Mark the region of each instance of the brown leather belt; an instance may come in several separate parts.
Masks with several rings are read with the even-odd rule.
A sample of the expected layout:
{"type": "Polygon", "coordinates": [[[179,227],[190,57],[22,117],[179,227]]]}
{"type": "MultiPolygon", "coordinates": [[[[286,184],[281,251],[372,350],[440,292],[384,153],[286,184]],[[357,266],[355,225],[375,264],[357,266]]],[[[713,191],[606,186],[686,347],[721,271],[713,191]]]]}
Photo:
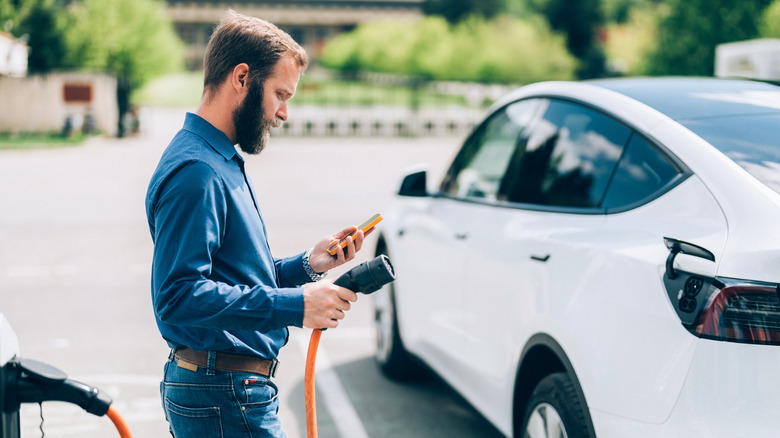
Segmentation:
{"type": "MultiPolygon", "coordinates": [[[[214,368],[218,370],[244,372],[259,374],[266,377],[275,377],[279,361],[275,359],[266,359],[257,357],[225,353],[217,352],[214,368]]],[[[181,362],[183,361],[187,363],[179,365],[184,368],[197,370],[197,367],[208,367],[208,351],[196,351],[187,347],[177,348],[174,355],[181,362]],[[186,367],[188,363],[194,367],[186,367]]]]}

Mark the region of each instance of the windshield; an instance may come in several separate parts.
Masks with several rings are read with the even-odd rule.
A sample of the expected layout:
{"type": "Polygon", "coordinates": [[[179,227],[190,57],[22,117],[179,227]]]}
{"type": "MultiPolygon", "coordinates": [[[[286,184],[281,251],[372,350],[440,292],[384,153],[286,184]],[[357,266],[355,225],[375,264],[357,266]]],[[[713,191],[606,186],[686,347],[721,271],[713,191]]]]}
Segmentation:
{"type": "Polygon", "coordinates": [[[743,168],[776,192],[780,193],[780,113],[772,113],[725,117],[721,117],[692,120],[679,120],[679,122],[713,145],[743,168]]]}

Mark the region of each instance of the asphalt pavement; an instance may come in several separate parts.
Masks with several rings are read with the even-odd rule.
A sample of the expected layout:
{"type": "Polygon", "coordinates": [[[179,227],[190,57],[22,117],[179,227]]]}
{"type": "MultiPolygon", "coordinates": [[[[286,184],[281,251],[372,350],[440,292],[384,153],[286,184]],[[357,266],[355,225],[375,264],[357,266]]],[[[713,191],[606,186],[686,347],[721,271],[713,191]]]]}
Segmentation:
{"type": "MultiPolygon", "coordinates": [[[[64,370],[70,377],[109,392],[135,437],[169,437],[159,398],[159,384],[168,349],[156,329],[152,313],[149,287],[152,246],[144,210],[144,198],[148,181],[165,146],[183,121],[184,110],[151,109],[143,111],[144,130],[137,136],[125,139],[92,138],[83,146],[48,150],[0,151],[0,308],[20,339],[20,356],[45,362],[64,370]]],[[[275,256],[285,256],[304,251],[322,237],[388,209],[401,171],[411,165],[428,162],[434,175],[439,175],[462,140],[458,137],[400,138],[304,138],[278,137],[260,156],[247,159],[247,170],[256,187],[275,256]]],[[[316,367],[319,437],[495,437],[502,436],[456,394],[434,377],[408,385],[386,380],[375,365],[372,297],[361,297],[339,328],[323,333],[316,367]]],[[[292,329],[290,343],[283,349],[277,383],[280,388],[280,417],[289,438],[306,437],[303,388],[305,355],[310,329],[292,329]]],[[[107,418],[94,417],[71,405],[49,401],[43,405],[43,429],[47,438],[100,438],[118,436],[107,418]]],[[[40,437],[41,416],[38,405],[25,405],[22,410],[22,437],[40,437]]],[[[374,240],[370,238],[358,261],[372,257],[374,240]]]]}

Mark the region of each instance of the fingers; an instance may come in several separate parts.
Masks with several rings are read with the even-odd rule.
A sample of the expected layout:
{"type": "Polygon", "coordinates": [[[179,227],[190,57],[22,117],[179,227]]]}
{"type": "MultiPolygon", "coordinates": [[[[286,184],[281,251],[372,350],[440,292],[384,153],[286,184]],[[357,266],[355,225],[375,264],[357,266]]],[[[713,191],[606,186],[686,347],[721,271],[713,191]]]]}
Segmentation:
{"type": "Polygon", "coordinates": [[[354,242],[355,252],[359,252],[362,247],[363,241],[364,243],[365,236],[364,232],[362,230],[358,230],[354,237],[354,242]]]}
{"type": "Polygon", "coordinates": [[[364,240],[364,234],[360,229],[354,234],[356,235],[346,237],[346,244],[344,248],[338,247],[336,251],[336,257],[339,263],[340,264],[354,259],[357,253],[362,247],[364,240]]]}
{"type": "Polygon", "coordinates": [[[357,231],[357,227],[355,226],[350,226],[337,233],[333,236],[334,238],[339,240],[344,238],[356,231],[357,231]]]}
{"type": "Polygon", "coordinates": [[[337,294],[338,298],[340,299],[348,306],[347,309],[348,311],[351,302],[357,302],[357,294],[351,290],[346,288],[336,286],[338,287],[337,294]]]}
{"type": "Polygon", "coordinates": [[[308,284],[304,286],[304,316],[303,325],[312,328],[332,328],[338,326],[338,321],[344,319],[347,311],[351,310],[351,302],[357,301],[357,294],[351,290],[334,285],[332,281],[324,280],[324,281],[308,284]]]}

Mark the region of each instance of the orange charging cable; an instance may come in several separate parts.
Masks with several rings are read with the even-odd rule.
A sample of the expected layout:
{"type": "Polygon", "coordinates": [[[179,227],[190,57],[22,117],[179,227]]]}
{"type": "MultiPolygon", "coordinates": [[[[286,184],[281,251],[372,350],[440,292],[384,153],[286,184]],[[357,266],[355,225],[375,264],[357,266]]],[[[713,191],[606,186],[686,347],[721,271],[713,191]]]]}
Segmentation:
{"type": "Polygon", "coordinates": [[[323,330],[321,329],[314,329],[311,336],[307,356],[305,368],[305,402],[307,433],[307,438],[317,438],[317,422],[315,392],[315,383],[314,372],[319,341],[323,330]]]}
{"type": "Polygon", "coordinates": [[[123,419],[114,408],[113,406],[109,406],[109,408],[106,414],[111,420],[119,433],[121,438],[132,438],[132,436],[127,425],[126,424],[123,419]]]}

